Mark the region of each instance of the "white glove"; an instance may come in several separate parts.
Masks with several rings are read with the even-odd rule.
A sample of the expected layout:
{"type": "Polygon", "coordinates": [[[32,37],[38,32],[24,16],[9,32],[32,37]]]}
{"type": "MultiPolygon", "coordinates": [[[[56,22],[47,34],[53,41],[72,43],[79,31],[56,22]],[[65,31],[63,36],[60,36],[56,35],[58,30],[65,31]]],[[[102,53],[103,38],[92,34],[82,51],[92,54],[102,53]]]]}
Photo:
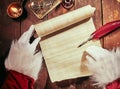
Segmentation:
{"type": "Polygon", "coordinates": [[[120,66],[119,68],[120,64],[120,48],[117,48],[115,52],[115,50],[109,51],[100,47],[94,46],[90,46],[92,47],[89,47],[86,49],[87,53],[91,55],[91,56],[92,57],[88,56],[87,57],[88,64],[87,65],[89,69],[93,74],[92,76],[92,80],[96,82],[96,86],[97,85],[101,87],[105,88],[106,85],[110,83],[119,78],[120,78],[120,66]]]}
{"type": "Polygon", "coordinates": [[[5,61],[5,67],[9,70],[14,70],[21,73],[31,77],[35,80],[37,79],[39,71],[40,71],[42,63],[42,56],[41,52],[38,52],[35,50],[37,45],[40,40],[40,37],[36,39],[30,44],[29,42],[34,30],[34,26],[32,25],[29,29],[29,30],[24,33],[20,38],[18,41],[13,41],[11,47],[10,52],[9,50],[9,54],[6,60],[5,61]]]}

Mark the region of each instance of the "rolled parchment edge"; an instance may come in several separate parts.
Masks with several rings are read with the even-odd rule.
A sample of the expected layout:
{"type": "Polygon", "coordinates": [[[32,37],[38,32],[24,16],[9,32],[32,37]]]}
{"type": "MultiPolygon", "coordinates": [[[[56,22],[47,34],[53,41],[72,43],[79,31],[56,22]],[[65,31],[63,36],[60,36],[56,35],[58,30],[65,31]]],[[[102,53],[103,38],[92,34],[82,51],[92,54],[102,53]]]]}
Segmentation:
{"type": "Polygon", "coordinates": [[[77,9],[64,14],[53,18],[40,23],[35,24],[35,30],[38,36],[42,37],[57,31],[73,24],[84,20],[94,15],[95,8],[90,5],[86,5],[88,6],[85,6],[81,8],[79,8],[77,9]]]}

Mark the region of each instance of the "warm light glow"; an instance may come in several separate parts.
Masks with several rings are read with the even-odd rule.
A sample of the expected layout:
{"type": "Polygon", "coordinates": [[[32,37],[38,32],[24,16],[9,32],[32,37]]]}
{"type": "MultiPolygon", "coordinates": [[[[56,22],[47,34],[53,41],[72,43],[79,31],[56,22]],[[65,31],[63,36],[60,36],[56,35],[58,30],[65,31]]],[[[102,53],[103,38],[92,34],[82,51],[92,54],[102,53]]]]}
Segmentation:
{"type": "Polygon", "coordinates": [[[21,7],[20,3],[16,2],[11,3],[8,7],[7,10],[8,15],[13,18],[16,18],[22,15],[23,10],[22,9],[22,5],[21,7]]]}
{"type": "Polygon", "coordinates": [[[18,12],[18,9],[14,7],[11,7],[11,10],[14,12],[18,12]]]}
{"type": "Polygon", "coordinates": [[[32,3],[29,5],[34,6],[34,2],[30,2],[32,3]]]}
{"type": "Polygon", "coordinates": [[[118,0],[116,1],[120,3],[120,0],[118,0]]]}

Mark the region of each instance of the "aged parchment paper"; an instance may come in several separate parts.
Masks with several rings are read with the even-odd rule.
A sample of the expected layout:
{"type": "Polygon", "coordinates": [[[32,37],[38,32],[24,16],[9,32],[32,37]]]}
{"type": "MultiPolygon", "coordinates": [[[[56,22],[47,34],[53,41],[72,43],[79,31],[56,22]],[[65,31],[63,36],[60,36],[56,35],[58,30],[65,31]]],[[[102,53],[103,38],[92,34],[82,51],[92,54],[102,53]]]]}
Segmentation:
{"type": "MultiPolygon", "coordinates": [[[[65,20],[61,20],[61,22],[58,22],[61,17],[59,18],[52,19],[57,21],[55,26],[54,20],[53,22],[54,24],[53,25],[49,27],[51,21],[44,22],[48,25],[46,26],[43,22],[42,25],[40,23],[36,25],[36,30],[39,36],[44,37],[47,33],[48,32],[49,34],[55,32],[56,28],[57,30],[62,29],[56,33],[49,36],[40,42],[40,44],[45,61],[47,66],[50,77],[52,82],[59,81],[67,79],[75,78],[85,76],[92,74],[88,72],[84,72],[87,70],[82,70],[81,72],[81,62],[83,53],[86,48],[91,45],[96,45],[100,46],[100,42],[98,41],[91,41],[79,48],[77,48],[79,44],[88,38],[91,33],[95,31],[95,27],[93,21],[91,17],[92,16],[94,12],[93,7],[87,6],[81,9],[83,10],[79,10],[75,12],[74,13],[75,13],[73,16],[73,13],[70,15],[69,13],[69,17],[70,17],[66,22],[66,18],[69,18],[65,16],[66,17],[65,20]],[[78,21],[75,20],[76,19],[80,17],[82,19],[78,21]],[[80,15],[79,11],[82,11],[80,15]],[[44,34],[44,28],[45,30],[45,35],[44,34]],[[56,27],[57,24],[58,28],[56,27]],[[74,17],[75,14],[75,19],[74,18],[74,17]],[[51,29],[50,30],[50,31],[47,30],[51,29]],[[42,31],[40,30],[43,29],[42,31]],[[77,18],[76,16],[77,14],[77,18]],[[74,22],[74,26],[73,24],[74,22]],[[83,71],[84,73],[82,73],[83,71]],[[84,16],[81,16],[82,15],[84,16]],[[50,32],[51,31],[53,32],[50,32]]],[[[64,15],[62,15],[62,18],[64,18],[64,15]]]]}

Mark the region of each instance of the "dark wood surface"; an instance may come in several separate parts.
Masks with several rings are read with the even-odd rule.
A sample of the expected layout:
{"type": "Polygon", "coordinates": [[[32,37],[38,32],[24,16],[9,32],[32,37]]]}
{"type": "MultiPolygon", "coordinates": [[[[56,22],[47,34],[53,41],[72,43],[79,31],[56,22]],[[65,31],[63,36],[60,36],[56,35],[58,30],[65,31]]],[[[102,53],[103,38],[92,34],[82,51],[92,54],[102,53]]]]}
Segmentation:
{"type": "MultiPolygon", "coordinates": [[[[116,20],[120,19],[120,2],[116,0],[75,0],[75,4],[74,7],[69,10],[64,9],[61,4],[58,6],[53,10],[46,16],[41,20],[36,17],[28,7],[29,1],[25,1],[24,6],[24,12],[22,17],[17,19],[11,19],[11,18],[7,16],[6,11],[8,5],[12,2],[18,0],[0,0],[0,85],[1,85],[5,77],[5,75],[4,60],[6,55],[9,50],[11,42],[14,39],[18,39],[21,35],[21,34],[27,30],[31,24],[39,23],[46,20],[57,16],[62,14],[89,4],[95,7],[96,7],[95,15],[93,17],[94,23],[97,29],[104,24],[110,21],[116,20]]],[[[90,81],[89,77],[79,78],[66,80],[58,82],[52,83],[51,82],[49,78],[49,77],[46,66],[44,61],[42,69],[40,73],[39,78],[35,85],[35,88],[40,89],[101,89],[96,86],[92,86],[92,82],[90,81]],[[40,88],[37,88],[38,87],[40,88]]],[[[117,30],[113,32],[101,39],[104,48],[111,49],[115,47],[120,46],[120,30],[117,30]]]]}

